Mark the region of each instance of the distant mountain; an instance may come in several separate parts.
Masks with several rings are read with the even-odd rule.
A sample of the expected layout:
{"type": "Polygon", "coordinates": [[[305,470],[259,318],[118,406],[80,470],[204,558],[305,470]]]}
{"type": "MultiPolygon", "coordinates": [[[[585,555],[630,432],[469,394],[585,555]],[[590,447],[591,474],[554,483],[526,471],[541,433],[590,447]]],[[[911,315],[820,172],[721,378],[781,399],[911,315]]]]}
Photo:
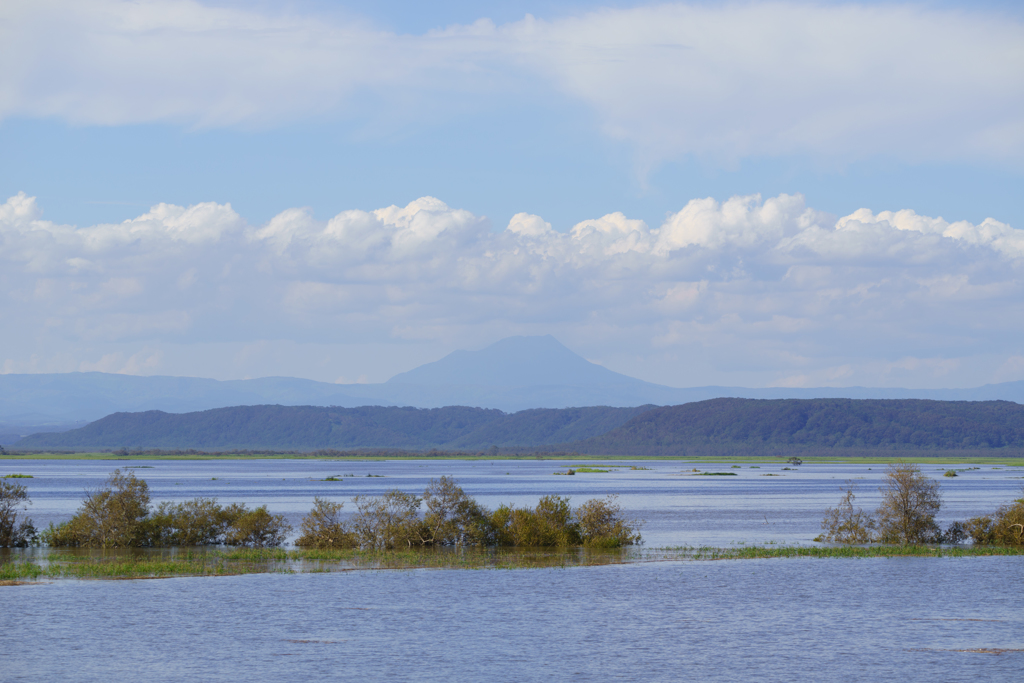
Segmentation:
{"type": "Polygon", "coordinates": [[[635,379],[587,361],[550,337],[509,337],[479,351],[456,351],[443,358],[395,376],[385,383],[340,385],[301,379],[277,377],[229,381],[181,377],[144,377],[98,373],[0,375],[0,443],[9,445],[12,438],[45,429],[67,428],[117,412],[160,411],[182,413],[230,406],[267,404],[354,407],[370,405],[430,408],[458,405],[498,409],[509,413],[534,408],[561,408],[577,406],[609,406],[674,405],[720,397],[777,399],[786,398],[818,398],[976,400],[1007,400],[1024,404],[1024,381],[966,389],[926,390],[860,388],[762,389],[723,387],[672,388],[635,379]]]}
{"type": "Polygon", "coordinates": [[[492,409],[457,407],[430,409],[384,407],[337,408],[261,405],[222,408],[183,414],[149,411],[137,413],[115,413],[81,428],[59,433],[36,434],[23,439],[16,444],[19,450],[151,448],[170,449],[274,449],[297,450],[371,448],[431,449],[436,448],[483,450],[494,445],[504,447],[551,444],[583,439],[607,432],[653,406],[634,408],[589,407],[560,410],[540,409],[508,414],[492,409]]]}
{"type": "Polygon", "coordinates": [[[958,451],[967,450],[1012,449],[1017,456],[1024,453],[1024,405],[1005,401],[940,401],[907,399],[889,400],[815,399],[761,400],[723,398],[649,410],[604,434],[571,444],[571,449],[590,454],[659,456],[722,452],[752,453],[767,449],[866,450],[958,451]]]}
{"type": "Polygon", "coordinates": [[[429,386],[452,385],[494,387],[536,387],[553,386],[576,387],[626,387],[663,389],[667,388],[614,372],[584,359],[567,348],[550,335],[529,337],[525,336],[509,337],[478,351],[455,351],[438,361],[425,364],[407,372],[398,374],[387,381],[386,385],[425,385],[429,386]]]}

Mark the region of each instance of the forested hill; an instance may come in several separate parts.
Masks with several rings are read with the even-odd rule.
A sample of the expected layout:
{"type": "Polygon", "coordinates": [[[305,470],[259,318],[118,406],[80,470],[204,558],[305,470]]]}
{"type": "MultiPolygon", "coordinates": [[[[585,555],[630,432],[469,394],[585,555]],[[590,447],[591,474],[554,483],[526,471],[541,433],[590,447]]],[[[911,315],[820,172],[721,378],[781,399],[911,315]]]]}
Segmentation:
{"type": "Polygon", "coordinates": [[[453,407],[430,409],[386,407],[332,408],[301,406],[260,405],[223,408],[179,414],[156,411],[112,414],[78,429],[60,433],[33,434],[17,442],[16,449],[102,449],[137,448],[222,450],[231,449],[276,449],[301,450],[367,448],[425,449],[434,448],[481,450],[496,445],[500,447],[537,446],[574,441],[608,432],[653,406],[629,408],[598,407],[526,410],[511,414],[492,409],[453,407]]]}
{"type": "Polygon", "coordinates": [[[972,450],[998,448],[1024,448],[1024,405],[1006,401],[938,401],[926,400],[786,399],[774,400],[722,398],[648,410],[607,433],[572,444],[572,449],[591,454],[650,455],[681,455],[708,452],[758,452],[780,448],[849,449],[972,450]]]}
{"type": "Polygon", "coordinates": [[[35,434],[16,443],[16,449],[255,449],[310,450],[363,448],[481,450],[491,447],[577,451],[581,453],[653,456],[717,453],[755,454],[789,449],[840,450],[933,450],[1024,449],[1024,405],[1005,401],[955,402],[922,400],[790,399],[771,400],[722,398],[668,407],[535,409],[510,414],[491,409],[456,407],[429,409],[385,407],[339,408],[265,405],[224,408],[181,414],[160,412],[117,413],[69,432],[35,434]]]}

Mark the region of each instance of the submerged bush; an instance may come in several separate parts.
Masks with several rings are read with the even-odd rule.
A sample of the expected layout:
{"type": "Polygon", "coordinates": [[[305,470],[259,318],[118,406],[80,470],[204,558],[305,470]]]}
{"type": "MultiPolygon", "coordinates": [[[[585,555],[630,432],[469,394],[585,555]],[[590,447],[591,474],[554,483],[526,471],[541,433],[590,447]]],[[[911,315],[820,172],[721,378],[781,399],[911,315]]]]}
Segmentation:
{"type": "Polygon", "coordinates": [[[524,508],[520,509],[505,505],[499,507],[491,516],[491,523],[494,528],[496,545],[514,547],[549,547],[582,545],[582,539],[578,525],[574,520],[568,497],[551,495],[542,497],[534,509],[524,508]]]}
{"type": "Polygon", "coordinates": [[[212,498],[196,498],[192,500],[175,504],[168,501],[162,502],[150,516],[147,525],[149,532],[149,541],[146,545],[161,546],[197,546],[218,544],[222,542],[230,527],[245,510],[234,504],[225,509],[212,498]]]}
{"type": "Polygon", "coordinates": [[[295,542],[296,546],[307,548],[324,549],[338,549],[353,548],[358,546],[358,539],[339,518],[339,514],[343,507],[343,503],[333,503],[317,496],[314,500],[314,507],[311,511],[303,520],[300,527],[301,535],[295,542]]]}
{"type": "Polygon", "coordinates": [[[403,547],[407,548],[423,544],[418,511],[421,502],[418,497],[398,490],[391,490],[380,496],[356,496],[353,501],[358,509],[352,520],[352,529],[362,547],[378,550],[388,550],[403,547]]]}
{"type": "Polygon", "coordinates": [[[583,545],[589,547],[612,548],[641,543],[642,539],[639,530],[640,520],[628,520],[623,517],[621,508],[616,501],[618,496],[610,495],[603,499],[593,499],[586,502],[574,511],[574,517],[578,526],[583,545]]]}
{"type": "Polygon", "coordinates": [[[257,548],[281,546],[292,528],[282,515],[271,515],[266,506],[261,506],[249,511],[242,505],[235,505],[229,506],[232,516],[232,520],[226,531],[223,542],[228,545],[252,547],[257,548]]]}
{"type": "Polygon", "coordinates": [[[347,524],[339,516],[342,505],[317,498],[313,509],[302,522],[302,535],[295,545],[314,548],[355,547],[377,550],[434,546],[473,546],[552,547],[581,546],[611,548],[640,543],[639,521],[626,519],[614,497],[588,501],[574,511],[568,497],[544,496],[534,508],[519,508],[503,505],[491,512],[469,497],[451,477],[431,481],[421,498],[398,490],[391,490],[380,496],[359,496],[354,499],[357,510],[347,524]],[[426,512],[420,515],[421,503],[426,512]]]}
{"type": "Polygon", "coordinates": [[[983,516],[969,519],[962,524],[975,545],[1024,546],[1024,497],[1009,505],[1003,505],[998,508],[993,516],[983,516]]]}
{"type": "Polygon", "coordinates": [[[420,540],[425,545],[452,546],[490,545],[494,538],[487,511],[463,491],[452,478],[443,476],[438,480],[432,480],[423,494],[423,501],[426,507],[426,513],[420,528],[420,540]]]}
{"type": "Polygon", "coordinates": [[[18,508],[26,509],[31,502],[25,486],[0,480],[0,547],[25,547],[35,542],[37,537],[37,532],[30,519],[26,519],[18,523],[18,508]]]}
{"type": "Polygon", "coordinates": [[[146,482],[135,478],[133,473],[122,474],[119,470],[115,470],[106,483],[106,488],[93,492],[83,503],[79,511],[72,519],[57,526],[51,525],[43,534],[43,540],[51,546],[110,548],[122,548],[148,545],[151,529],[146,525],[150,498],[146,482]]]}
{"type": "Polygon", "coordinates": [[[133,473],[124,474],[115,469],[103,488],[87,496],[78,512],[71,519],[58,525],[51,524],[41,537],[42,542],[55,547],[121,548],[151,546],[189,546],[221,544],[263,547],[281,545],[291,529],[282,515],[270,515],[265,506],[251,510],[240,504],[221,506],[213,498],[198,498],[180,503],[163,502],[151,511],[148,486],[145,481],[136,479],[133,473]]]}

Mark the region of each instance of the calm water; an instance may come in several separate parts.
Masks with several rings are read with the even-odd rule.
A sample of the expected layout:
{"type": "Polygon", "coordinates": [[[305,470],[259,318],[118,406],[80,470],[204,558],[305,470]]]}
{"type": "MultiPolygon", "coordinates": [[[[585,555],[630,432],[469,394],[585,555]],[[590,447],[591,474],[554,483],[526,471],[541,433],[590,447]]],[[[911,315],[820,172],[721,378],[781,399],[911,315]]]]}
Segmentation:
{"type": "MultiPolygon", "coordinates": [[[[981,654],[956,650],[1024,648],[1024,558],[896,559],[675,562],[566,569],[381,571],[122,581],[57,581],[50,584],[0,588],[0,680],[321,680],[674,681],[679,680],[1024,681],[1024,652],[981,654]]],[[[679,463],[641,463],[651,469],[553,478],[559,462],[464,462],[138,461],[116,465],[151,466],[134,472],[149,481],[155,501],[212,494],[224,502],[265,504],[298,520],[317,495],[333,492],[338,499],[395,488],[419,492],[430,478],[450,473],[482,504],[531,504],[547,493],[571,494],[575,501],[616,492],[627,510],[648,520],[644,530],[649,546],[767,542],[810,543],[824,507],[835,503],[845,479],[858,479],[866,509],[875,506],[882,468],[857,465],[805,465],[793,473],[775,465],[738,469],[679,463]],[[679,474],[692,468],[739,472],[737,477],[694,477],[679,474]],[[341,483],[311,481],[348,473],[357,474],[341,483]]],[[[79,504],[83,489],[99,486],[114,464],[89,461],[0,461],[0,474],[22,472],[34,502],[30,513],[39,525],[67,518],[79,504]]],[[[941,480],[946,503],[941,521],[984,513],[1020,495],[1024,468],[984,468],[941,480]]]]}

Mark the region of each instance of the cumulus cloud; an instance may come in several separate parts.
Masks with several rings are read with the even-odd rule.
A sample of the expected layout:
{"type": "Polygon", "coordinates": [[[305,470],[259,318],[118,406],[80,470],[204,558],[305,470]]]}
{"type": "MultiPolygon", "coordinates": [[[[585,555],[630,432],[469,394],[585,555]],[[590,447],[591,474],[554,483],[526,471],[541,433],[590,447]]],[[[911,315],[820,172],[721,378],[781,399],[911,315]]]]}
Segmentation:
{"type": "Polygon", "coordinates": [[[241,6],[213,6],[190,0],[12,0],[0,6],[0,116],[55,116],[75,123],[107,125],[159,121],[201,126],[268,126],[316,116],[370,114],[374,120],[500,105],[503,92],[529,93],[542,102],[552,94],[589,104],[604,134],[633,143],[644,165],[690,153],[725,163],[750,155],[808,154],[845,160],[882,153],[908,159],[1020,159],[1024,144],[1024,25],[1001,15],[885,3],[822,5],[801,2],[661,4],[622,9],[606,9],[548,21],[531,17],[499,26],[487,20],[419,35],[396,35],[355,20],[241,6]]]}
{"type": "MultiPolygon", "coordinates": [[[[157,206],[140,217],[115,224],[75,227],[45,221],[35,199],[19,193],[0,206],[0,318],[19,327],[1,360],[7,372],[39,367],[40,348],[67,366],[77,349],[89,347],[94,356],[73,360],[74,368],[111,368],[125,372],[170,371],[162,345],[390,343],[422,338],[461,348],[515,333],[554,333],[594,358],[612,358],[629,348],[638,365],[619,368],[678,385],[746,377],[745,384],[878,383],[955,379],[959,371],[975,373],[975,381],[1017,379],[1024,320],[1024,231],[989,218],[978,225],[918,215],[911,211],[858,211],[839,219],[807,206],[800,195],[693,199],[656,228],[618,213],[582,221],[563,234],[539,217],[521,212],[499,230],[486,219],[429,197],[372,211],[350,210],[323,221],[304,209],[287,209],[262,226],[250,225],[227,205],[157,206]],[[971,359],[985,356],[986,376],[971,359]]],[[[330,377],[366,375],[359,367],[332,368],[330,377]]]]}

